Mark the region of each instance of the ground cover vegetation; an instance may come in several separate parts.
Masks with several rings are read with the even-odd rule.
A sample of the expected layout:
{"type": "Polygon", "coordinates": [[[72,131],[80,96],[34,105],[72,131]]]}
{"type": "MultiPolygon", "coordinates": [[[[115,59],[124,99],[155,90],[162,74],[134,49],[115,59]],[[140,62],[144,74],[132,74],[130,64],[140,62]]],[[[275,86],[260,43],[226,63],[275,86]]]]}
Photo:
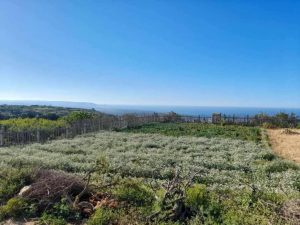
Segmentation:
{"type": "Polygon", "coordinates": [[[154,124],[120,132],[103,132],[87,134],[71,139],[56,140],[45,144],[34,144],[21,147],[16,146],[0,148],[0,219],[15,218],[39,218],[37,224],[62,224],[84,221],[89,224],[230,224],[299,224],[300,172],[299,165],[279,158],[260,140],[261,134],[256,128],[226,127],[227,136],[218,126],[195,127],[190,124],[177,124],[173,126],[167,123],[158,125],[154,124]],[[16,195],[25,185],[31,185],[20,195],[16,195]]]}
{"type": "Polygon", "coordinates": [[[261,132],[259,128],[255,127],[242,126],[230,125],[223,125],[204,123],[149,123],[151,124],[146,124],[129,128],[123,131],[134,133],[156,133],[165,135],[178,137],[181,136],[185,136],[206,137],[210,138],[213,137],[218,137],[229,138],[259,142],[261,139],[261,132]]]}

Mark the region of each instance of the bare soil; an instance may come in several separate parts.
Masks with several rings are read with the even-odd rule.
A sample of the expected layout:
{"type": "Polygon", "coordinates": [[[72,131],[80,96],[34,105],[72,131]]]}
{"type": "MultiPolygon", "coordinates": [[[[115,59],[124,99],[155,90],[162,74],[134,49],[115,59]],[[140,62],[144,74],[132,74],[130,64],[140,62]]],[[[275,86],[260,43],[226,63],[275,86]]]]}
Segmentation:
{"type": "Polygon", "coordinates": [[[275,152],[279,155],[287,159],[300,163],[300,129],[287,129],[289,130],[283,129],[268,129],[268,135],[270,143],[274,152],[275,152]]]}

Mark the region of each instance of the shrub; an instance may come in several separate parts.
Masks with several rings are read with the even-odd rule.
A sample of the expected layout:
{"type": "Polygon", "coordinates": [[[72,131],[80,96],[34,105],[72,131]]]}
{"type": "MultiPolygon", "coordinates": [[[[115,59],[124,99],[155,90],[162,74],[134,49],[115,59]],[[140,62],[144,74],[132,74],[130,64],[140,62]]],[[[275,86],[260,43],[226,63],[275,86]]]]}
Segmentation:
{"type": "Polygon", "coordinates": [[[5,202],[7,200],[15,195],[21,188],[30,183],[31,179],[31,170],[25,169],[21,169],[23,170],[9,168],[7,169],[3,169],[3,167],[0,171],[0,204],[5,202]]]}
{"type": "Polygon", "coordinates": [[[66,122],[71,123],[82,120],[89,119],[93,118],[93,114],[87,112],[79,111],[74,111],[76,112],[72,112],[63,118],[63,120],[68,121],[66,122]]]}
{"type": "Polygon", "coordinates": [[[265,170],[267,173],[271,173],[282,172],[289,170],[289,169],[294,170],[299,170],[299,166],[298,166],[294,163],[287,161],[282,160],[278,161],[275,161],[270,164],[266,166],[265,170]]]}
{"type": "Polygon", "coordinates": [[[276,157],[273,153],[269,152],[262,154],[261,158],[268,161],[272,161],[272,160],[276,159],[276,157]]]}
{"type": "Polygon", "coordinates": [[[254,225],[258,224],[262,225],[266,225],[270,224],[267,218],[261,215],[257,215],[257,214],[246,211],[245,211],[238,209],[232,209],[228,211],[224,214],[223,224],[226,225],[241,225],[239,224],[248,225],[254,225]]]}
{"type": "Polygon", "coordinates": [[[63,219],[50,214],[44,213],[40,219],[39,220],[38,224],[41,225],[65,225],[67,224],[65,220],[63,219]]]}
{"type": "Polygon", "coordinates": [[[88,220],[87,224],[90,225],[106,225],[113,224],[117,217],[116,213],[114,213],[111,209],[103,208],[98,208],[92,217],[88,220]]]}
{"type": "Polygon", "coordinates": [[[154,200],[154,195],[152,191],[147,187],[136,180],[129,179],[127,180],[126,180],[119,186],[115,192],[115,194],[119,200],[128,202],[134,205],[139,206],[146,206],[152,205],[152,204],[154,200]]]}
{"type": "Polygon", "coordinates": [[[186,203],[192,210],[197,211],[202,207],[205,206],[205,208],[208,204],[208,193],[205,185],[197,184],[192,187],[186,190],[186,203]]]}
{"type": "Polygon", "coordinates": [[[300,175],[298,175],[295,179],[293,183],[294,188],[300,192],[300,175]]]}
{"type": "Polygon", "coordinates": [[[77,211],[73,208],[70,205],[67,201],[67,199],[63,198],[62,198],[60,202],[55,203],[51,209],[47,211],[50,211],[52,215],[56,216],[58,218],[63,218],[69,220],[77,220],[81,219],[81,217],[80,212],[77,211]]]}
{"type": "Polygon", "coordinates": [[[202,218],[205,222],[205,224],[220,224],[222,221],[222,210],[223,206],[221,202],[219,201],[219,197],[216,193],[212,192],[210,192],[207,190],[205,185],[201,185],[197,184],[187,190],[186,193],[186,205],[192,212],[192,214],[197,215],[202,218]]]}
{"type": "Polygon", "coordinates": [[[22,198],[12,198],[4,205],[0,207],[0,220],[2,220],[9,217],[16,218],[20,217],[22,215],[26,214],[26,209],[28,205],[26,201],[22,198]]]}

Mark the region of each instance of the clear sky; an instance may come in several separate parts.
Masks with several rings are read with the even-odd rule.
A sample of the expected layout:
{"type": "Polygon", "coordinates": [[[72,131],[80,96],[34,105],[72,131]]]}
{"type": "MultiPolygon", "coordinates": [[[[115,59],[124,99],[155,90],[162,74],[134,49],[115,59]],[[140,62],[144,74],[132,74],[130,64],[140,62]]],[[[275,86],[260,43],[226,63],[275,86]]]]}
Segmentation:
{"type": "Polygon", "coordinates": [[[164,0],[106,0],[47,0],[0,0],[0,99],[9,99],[85,101],[104,104],[183,105],[206,106],[237,106],[300,107],[300,0],[253,0],[249,1],[225,0],[188,1],[164,0]]]}

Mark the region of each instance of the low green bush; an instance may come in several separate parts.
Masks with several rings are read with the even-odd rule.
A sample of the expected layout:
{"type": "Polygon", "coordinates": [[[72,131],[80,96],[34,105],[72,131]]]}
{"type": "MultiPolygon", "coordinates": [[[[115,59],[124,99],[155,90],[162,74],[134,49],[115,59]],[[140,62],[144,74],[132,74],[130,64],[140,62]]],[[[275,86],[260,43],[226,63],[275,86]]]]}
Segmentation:
{"type": "Polygon", "coordinates": [[[294,163],[287,161],[282,160],[278,161],[274,161],[268,165],[266,166],[265,170],[267,173],[271,173],[282,172],[289,170],[299,170],[299,166],[298,166],[294,163]]]}
{"type": "Polygon", "coordinates": [[[300,192],[300,175],[299,175],[297,176],[296,176],[294,181],[293,184],[294,188],[300,192]]]}
{"type": "Polygon", "coordinates": [[[26,214],[26,210],[28,206],[27,202],[22,198],[11,198],[6,204],[0,207],[0,221],[6,218],[17,218],[21,216],[26,214]]]}
{"type": "Polygon", "coordinates": [[[187,207],[190,208],[192,214],[197,215],[203,219],[204,224],[220,224],[222,221],[222,207],[223,207],[217,194],[213,192],[208,191],[205,185],[201,184],[197,184],[192,187],[186,190],[186,200],[185,202],[187,207]]]}
{"type": "Polygon", "coordinates": [[[58,218],[63,218],[66,220],[80,220],[81,218],[80,212],[76,211],[73,207],[72,208],[65,198],[61,198],[60,202],[55,203],[52,207],[47,210],[50,214],[58,218]]]}
{"type": "Polygon", "coordinates": [[[104,208],[98,208],[92,217],[88,220],[87,225],[105,225],[114,224],[114,223],[117,219],[117,214],[110,209],[104,208]]]}
{"type": "Polygon", "coordinates": [[[267,152],[263,154],[262,153],[261,158],[264,160],[271,161],[277,158],[276,155],[270,152],[267,152]]]}
{"type": "Polygon", "coordinates": [[[245,211],[237,209],[230,209],[232,210],[228,210],[224,215],[223,221],[222,224],[227,225],[258,225],[256,224],[263,225],[268,225],[270,224],[268,219],[266,217],[259,215],[257,215],[248,211],[245,211]]]}
{"type": "Polygon", "coordinates": [[[40,217],[38,224],[39,225],[66,225],[67,223],[63,218],[57,217],[53,215],[45,213],[40,217]]]}
{"type": "Polygon", "coordinates": [[[186,190],[186,203],[192,210],[197,211],[202,207],[207,207],[208,203],[208,193],[205,185],[201,184],[195,184],[194,186],[186,190]]]}
{"type": "Polygon", "coordinates": [[[28,169],[18,169],[8,168],[6,169],[1,169],[0,172],[0,203],[4,204],[4,202],[12,197],[19,192],[21,188],[29,184],[31,180],[31,178],[32,170],[28,169]]]}
{"type": "Polygon", "coordinates": [[[260,224],[264,225],[271,224],[285,224],[276,213],[279,211],[280,207],[287,199],[285,195],[272,192],[263,192],[256,190],[251,190],[245,189],[232,191],[234,190],[208,190],[206,186],[201,184],[197,184],[186,190],[186,205],[191,211],[193,216],[190,220],[188,224],[192,225],[213,224],[238,225],[242,224],[249,225],[253,225],[260,224]]]}
{"type": "Polygon", "coordinates": [[[123,181],[121,185],[116,189],[114,194],[115,194],[117,198],[121,201],[125,201],[133,205],[138,206],[151,206],[155,199],[154,197],[154,193],[146,186],[140,182],[136,180],[130,179],[126,179],[128,180],[123,181]]]}

